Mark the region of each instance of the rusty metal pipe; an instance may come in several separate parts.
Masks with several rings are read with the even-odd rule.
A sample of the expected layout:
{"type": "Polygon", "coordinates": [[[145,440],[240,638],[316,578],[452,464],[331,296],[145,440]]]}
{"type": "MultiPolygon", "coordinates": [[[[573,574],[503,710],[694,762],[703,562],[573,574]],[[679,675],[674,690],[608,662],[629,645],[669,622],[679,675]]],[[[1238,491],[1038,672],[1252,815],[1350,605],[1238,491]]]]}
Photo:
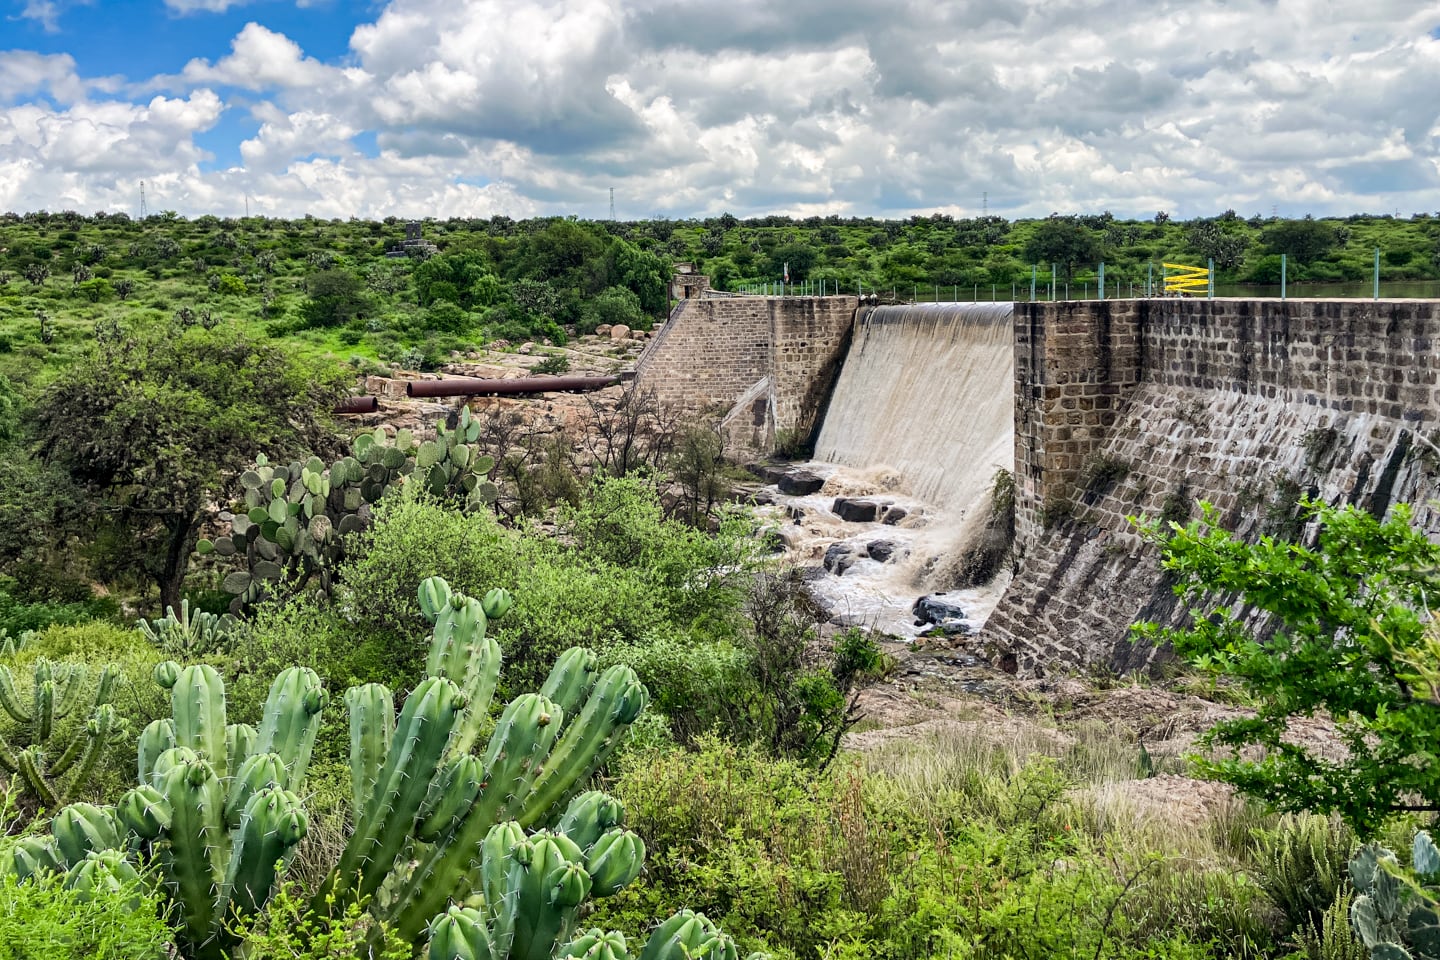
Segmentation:
{"type": "Polygon", "coordinates": [[[457,377],[438,380],[409,381],[406,387],[408,397],[488,396],[566,392],[586,392],[598,390],[621,383],[621,378],[617,376],[537,376],[533,377],[498,379],[457,377]]]}
{"type": "Polygon", "coordinates": [[[346,398],[337,403],[332,412],[337,415],[369,413],[377,411],[379,407],[378,398],[371,396],[356,396],[346,398]]]}

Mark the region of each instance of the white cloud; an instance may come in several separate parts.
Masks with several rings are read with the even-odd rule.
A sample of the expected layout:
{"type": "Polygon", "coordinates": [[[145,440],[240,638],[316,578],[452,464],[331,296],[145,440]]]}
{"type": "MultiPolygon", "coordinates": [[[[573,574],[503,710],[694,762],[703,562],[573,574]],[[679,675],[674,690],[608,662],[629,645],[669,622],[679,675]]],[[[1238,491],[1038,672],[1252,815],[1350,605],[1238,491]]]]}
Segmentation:
{"type": "Polygon", "coordinates": [[[342,76],[343,72],[307,57],[294,41],[255,22],[248,23],[232,41],[230,54],[213,64],[204,59],[196,58],[187,63],[178,79],[189,85],[206,84],[235,86],[253,90],[290,87],[309,88],[325,85],[342,76]]]}
{"type": "Polygon", "coordinates": [[[199,12],[222,13],[234,6],[244,5],[249,0],[164,0],[165,6],[176,13],[184,15],[199,12]]]}
{"type": "Polygon", "coordinates": [[[83,94],[85,85],[78,76],[74,59],[68,54],[41,54],[29,51],[0,51],[0,103],[21,97],[45,92],[57,100],[67,102],[80,98],[83,94]]]}
{"type": "MultiPolygon", "coordinates": [[[[8,206],[52,206],[54,184],[88,199],[83,208],[122,194],[139,156],[126,151],[168,122],[173,141],[154,149],[175,172],[176,210],[185,203],[232,202],[239,182],[270,212],[373,215],[469,212],[604,214],[611,186],[623,215],[791,212],[900,215],[935,210],[976,214],[985,191],[992,211],[1024,216],[1085,209],[1145,216],[1162,207],[1182,217],[1224,210],[1333,213],[1440,208],[1440,42],[1431,35],[1440,19],[1431,1],[1378,0],[1362,5],[1324,0],[817,0],[732,0],[722,5],[682,0],[389,0],[374,20],[355,29],[344,62],[320,63],[285,35],[253,21],[234,36],[228,56],[191,60],[177,76],[131,79],[179,95],[154,103],[87,104],[85,93],[110,86],[78,77],[69,58],[0,52],[0,103],[46,91],[69,109],[13,108],[0,121],[0,142],[24,143],[31,153],[0,151],[0,199],[8,206]],[[247,107],[260,128],[240,145],[236,169],[204,170],[194,125],[225,106],[211,90],[247,107]],[[380,155],[355,145],[372,132],[380,155]],[[169,122],[166,111],[197,112],[169,122]]],[[[236,0],[166,0],[174,10],[226,9],[236,0]]]]}

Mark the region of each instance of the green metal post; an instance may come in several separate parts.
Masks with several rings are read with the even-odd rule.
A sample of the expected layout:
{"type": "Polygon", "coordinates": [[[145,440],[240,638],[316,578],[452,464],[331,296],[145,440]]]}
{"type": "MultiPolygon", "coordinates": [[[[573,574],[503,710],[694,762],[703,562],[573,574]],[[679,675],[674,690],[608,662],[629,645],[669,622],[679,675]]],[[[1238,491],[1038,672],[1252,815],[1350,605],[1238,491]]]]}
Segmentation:
{"type": "Polygon", "coordinates": [[[1377,302],[1380,297],[1380,248],[1376,246],[1374,258],[1374,298],[1377,302]]]}
{"type": "Polygon", "coordinates": [[[1211,257],[1208,261],[1208,299],[1214,299],[1214,261],[1211,257]]]}

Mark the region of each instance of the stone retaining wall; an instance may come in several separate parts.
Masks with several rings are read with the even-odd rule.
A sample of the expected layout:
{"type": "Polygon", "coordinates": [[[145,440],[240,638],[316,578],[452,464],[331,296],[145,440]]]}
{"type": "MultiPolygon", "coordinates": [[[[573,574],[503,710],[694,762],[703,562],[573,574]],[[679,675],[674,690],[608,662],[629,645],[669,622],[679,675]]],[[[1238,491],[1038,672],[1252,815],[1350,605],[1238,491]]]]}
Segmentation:
{"type": "Polygon", "coordinates": [[[1016,453],[1019,568],[985,632],[1007,666],[1029,674],[1073,668],[1136,669],[1159,667],[1167,653],[1130,643],[1127,628],[1141,618],[1176,624],[1185,619],[1152,547],[1143,542],[1129,516],[1188,518],[1202,499],[1215,504],[1225,525],[1252,537],[1267,532],[1304,536],[1289,505],[1302,492],[1382,513],[1394,502],[1409,502],[1422,529],[1440,533],[1440,519],[1429,502],[1440,493],[1440,450],[1432,445],[1440,407],[1440,365],[1431,348],[1440,332],[1440,305],[1429,301],[1263,301],[1218,299],[1016,304],[1016,453]]]}
{"type": "Polygon", "coordinates": [[[794,431],[807,435],[813,431],[847,347],[858,303],[855,297],[734,297],[682,300],[642,355],[637,368],[637,388],[653,390],[662,403],[690,414],[729,412],[745,397],[750,407],[732,419],[741,421],[736,436],[744,446],[759,448],[770,444],[779,430],[794,431]],[[747,397],[768,378],[761,398],[747,397]]]}

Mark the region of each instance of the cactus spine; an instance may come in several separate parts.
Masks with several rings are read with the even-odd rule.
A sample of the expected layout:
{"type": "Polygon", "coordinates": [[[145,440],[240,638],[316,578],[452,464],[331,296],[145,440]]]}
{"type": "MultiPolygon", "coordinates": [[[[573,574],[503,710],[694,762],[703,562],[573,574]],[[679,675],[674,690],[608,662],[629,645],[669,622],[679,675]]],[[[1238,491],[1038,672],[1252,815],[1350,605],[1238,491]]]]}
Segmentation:
{"type": "Polygon", "coordinates": [[[104,748],[116,745],[126,737],[127,725],[111,704],[121,674],[115,665],[105,666],[91,695],[83,698],[89,717],[70,733],[68,741],[62,747],[56,726],[74,713],[81,703],[88,673],[82,665],[39,660],[32,666],[32,690],[28,704],[19,696],[10,667],[0,664],[0,708],[24,728],[22,745],[0,741],[0,767],[13,774],[24,792],[34,797],[39,805],[53,811],[88,782],[104,748]]]}

